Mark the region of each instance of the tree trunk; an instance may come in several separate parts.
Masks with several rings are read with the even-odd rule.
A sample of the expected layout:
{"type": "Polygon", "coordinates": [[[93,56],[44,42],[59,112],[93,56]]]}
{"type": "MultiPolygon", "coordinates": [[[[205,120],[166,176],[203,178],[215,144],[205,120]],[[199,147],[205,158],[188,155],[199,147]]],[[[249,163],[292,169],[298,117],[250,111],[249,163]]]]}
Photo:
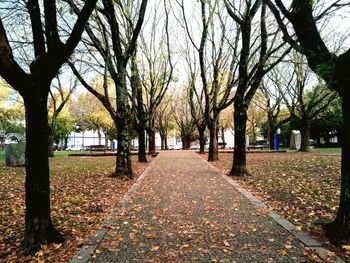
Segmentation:
{"type": "Polygon", "coordinates": [[[246,131],[247,113],[244,107],[242,102],[235,102],[234,113],[234,118],[235,140],[235,147],[234,152],[233,165],[229,175],[236,176],[240,176],[249,174],[246,168],[246,141],[245,139],[246,131]]]}
{"type": "Polygon", "coordinates": [[[166,151],[168,148],[168,143],[167,138],[168,136],[166,132],[164,139],[164,143],[165,149],[166,151]]]}
{"type": "Polygon", "coordinates": [[[341,170],[341,187],[340,200],[339,207],[337,212],[336,219],[332,222],[324,226],[326,234],[332,243],[337,244],[348,244],[350,235],[350,105],[349,103],[350,99],[350,95],[348,90],[345,91],[347,97],[343,96],[342,98],[343,100],[342,104],[343,114],[342,139],[342,147],[341,170]]]}
{"type": "Polygon", "coordinates": [[[303,152],[307,152],[309,151],[309,147],[310,129],[310,120],[306,119],[304,119],[302,120],[301,131],[301,142],[300,149],[299,151],[303,152]]]}
{"type": "Polygon", "coordinates": [[[165,150],[165,140],[164,133],[160,132],[158,133],[160,133],[161,141],[161,150],[165,150]]]}
{"type": "Polygon", "coordinates": [[[148,155],[153,155],[155,150],[154,147],[154,130],[151,128],[147,130],[148,138],[148,155]]]}
{"type": "Polygon", "coordinates": [[[225,149],[226,147],[225,137],[224,133],[225,131],[224,127],[221,127],[222,140],[223,144],[222,148],[225,149]]]}
{"type": "Polygon", "coordinates": [[[63,241],[63,237],[53,226],[50,214],[50,199],[48,149],[48,127],[47,98],[47,94],[37,95],[34,91],[32,95],[24,98],[26,114],[26,173],[25,188],[26,192],[25,201],[26,206],[25,223],[25,231],[23,244],[25,251],[31,253],[40,249],[40,245],[55,242],[59,243],[63,241]]]}
{"type": "Polygon", "coordinates": [[[209,150],[208,161],[215,161],[219,160],[218,150],[217,131],[217,121],[215,120],[211,122],[210,129],[210,141],[209,150]]]}
{"type": "Polygon", "coordinates": [[[199,154],[205,154],[205,141],[204,130],[202,129],[198,129],[199,134],[199,138],[200,148],[199,154]]]}
{"type": "Polygon", "coordinates": [[[48,135],[48,156],[50,157],[54,157],[54,139],[52,135],[48,135]]]}
{"type": "Polygon", "coordinates": [[[146,152],[145,137],[145,132],[144,128],[140,125],[138,127],[137,133],[138,132],[139,145],[138,150],[138,161],[141,162],[147,162],[146,152]]]}
{"type": "Polygon", "coordinates": [[[124,68],[120,67],[118,70],[118,78],[116,82],[114,82],[118,85],[116,89],[117,93],[117,110],[118,112],[116,120],[118,148],[117,153],[116,168],[115,173],[111,176],[132,179],[133,177],[133,173],[131,163],[130,142],[129,133],[130,113],[130,109],[128,103],[128,93],[126,85],[126,73],[124,68]]]}
{"type": "Polygon", "coordinates": [[[105,133],[104,131],[105,139],[105,147],[108,147],[109,138],[110,136],[109,137],[109,133],[107,130],[105,133]]]}
{"type": "Polygon", "coordinates": [[[102,137],[100,129],[98,127],[97,131],[98,137],[98,145],[102,145],[102,137]]]}
{"type": "Polygon", "coordinates": [[[274,150],[274,136],[275,130],[273,118],[272,119],[271,113],[268,112],[268,138],[269,148],[270,150],[274,150]]]}

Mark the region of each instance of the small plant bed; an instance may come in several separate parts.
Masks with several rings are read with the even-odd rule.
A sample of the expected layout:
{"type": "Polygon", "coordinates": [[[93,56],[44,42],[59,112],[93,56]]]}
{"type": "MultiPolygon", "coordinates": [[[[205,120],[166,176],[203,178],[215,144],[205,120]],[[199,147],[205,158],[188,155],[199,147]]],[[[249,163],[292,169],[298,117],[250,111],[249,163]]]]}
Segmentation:
{"type": "Polygon", "coordinates": [[[107,177],[115,170],[115,157],[89,158],[75,158],[62,157],[50,159],[51,181],[51,196],[52,218],[55,226],[65,237],[65,243],[44,246],[35,256],[22,256],[21,243],[24,231],[24,188],[25,172],[24,168],[6,168],[3,161],[0,162],[0,262],[67,262],[84,243],[84,242],[108,215],[152,160],[151,156],[148,163],[137,163],[137,157],[132,157],[132,161],[135,178],[130,181],[107,177]]]}
{"type": "MultiPolygon", "coordinates": [[[[339,200],[340,188],[340,163],[341,161],[339,156],[320,156],[316,153],[304,153],[297,152],[280,155],[266,154],[253,154],[247,155],[247,167],[251,174],[250,176],[238,177],[233,177],[238,183],[258,197],[266,204],[297,226],[301,230],[305,230],[322,242],[326,246],[330,246],[324,235],[321,225],[332,220],[335,216],[339,200]]],[[[233,155],[229,154],[219,154],[220,161],[212,163],[228,175],[232,166],[233,155]]]]}

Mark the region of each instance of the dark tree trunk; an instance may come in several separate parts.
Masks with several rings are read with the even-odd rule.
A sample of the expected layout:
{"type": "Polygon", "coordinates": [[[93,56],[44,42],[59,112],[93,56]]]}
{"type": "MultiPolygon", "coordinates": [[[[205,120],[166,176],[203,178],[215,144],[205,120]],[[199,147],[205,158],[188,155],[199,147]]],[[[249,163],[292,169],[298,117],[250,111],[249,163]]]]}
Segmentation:
{"type": "Polygon", "coordinates": [[[102,136],[100,130],[101,129],[97,129],[98,139],[98,145],[101,145],[102,143],[102,136]]]}
{"type": "Polygon", "coordinates": [[[138,161],[141,162],[147,162],[146,152],[145,137],[145,132],[144,128],[140,125],[138,127],[138,137],[139,141],[138,154],[138,161]]]}
{"type": "Polygon", "coordinates": [[[308,119],[303,119],[301,123],[302,123],[301,128],[301,141],[300,150],[298,151],[307,152],[309,151],[309,147],[310,129],[310,120],[308,119]]]}
{"type": "Polygon", "coordinates": [[[225,137],[224,133],[225,131],[224,127],[221,127],[222,140],[223,144],[222,148],[225,149],[226,147],[225,137]]]}
{"type": "Polygon", "coordinates": [[[109,138],[110,136],[109,137],[109,132],[107,131],[103,134],[105,134],[105,147],[108,147],[109,138]]]}
{"type": "Polygon", "coordinates": [[[204,130],[202,129],[198,129],[199,135],[200,150],[199,153],[201,154],[205,154],[205,139],[204,130]]]}
{"type": "Polygon", "coordinates": [[[65,150],[68,146],[68,134],[64,139],[64,148],[65,150]]]}
{"type": "Polygon", "coordinates": [[[275,131],[274,123],[273,119],[272,114],[268,112],[268,137],[269,149],[272,150],[274,149],[274,136],[273,138],[275,131]]]}
{"type": "Polygon", "coordinates": [[[52,135],[48,135],[48,156],[50,157],[54,157],[54,137],[53,139],[52,135]]]}
{"type": "MultiPolygon", "coordinates": [[[[112,177],[117,177],[133,179],[133,173],[131,163],[131,159],[130,148],[128,118],[123,114],[119,114],[120,117],[117,118],[117,140],[118,144],[117,149],[116,170],[112,177]]],[[[121,110],[122,113],[127,110],[121,110]]],[[[123,107],[118,107],[119,110],[123,107]]],[[[125,108],[128,106],[124,107],[125,108]]]]}
{"type": "Polygon", "coordinates": [[[345,90],[346,96],[341,97],[343,100],[342,105],[343,115],[342,138],[342,147],[341,170],[341,187],[340,200],[339,207],[337,212],[336,219],[332,222],[324,226],[326,234],[332,243],[339,244],[348,244],[350,236],[350,160],[350,109],[350,94],[348,90],[345,90]]]}
{"type": "Polygon", "coordinates": [[[153,129],[149,129],[147,130],[148,138],[148,155],[153,155],[155,150],[154,147],[154,131],[153,129]]]}
{"type": "Polygon", "coordinates": [[[117,106],[118,112],[116,120],[117,134],[117,139],[118,143],[117,152],[116,168],[115,172],[111,177],[118,177],[132,179],[133,177],[133,173],[131,164],[130,141],[129,135],[130,133],[129,129],[130,117],[130,109],[128,103],[128,96],[126,84],[126,75],[125,70],[122,66],[118,70],[118,78],[116,82],[119,86],[117,89],[117,106]]]}
{"type": "Polygon", "coordinates": [[[245,140],[246,131],[247,113],[244,108],[243,103],[235,101],[234,121],[235,135],[235,147],[234,152],[233,165],[231,170],[230,175],[235,176],[240,176],[249,174],[246,168],[246,138],[245,140]]]}
{"type": "Polygon", "coordinates": [[[25,201],[26,205],[25,224],[25,231],[23,244],[26,252],[33,252],[39,250],[41,244],[57,242],[58,243],[63,241],[63,237],[53,226],[50,214],[50,199],[48,151],[48,131],[47,94],[36,95],[34,91],[31,95],[24,98],[26,114],[26,175],[25,186],[26,194],[25,201]]]}
{"type": "Polygon", "coordinates": [[[165,149],[166,151],[168,149],[168,145],[167,138],[168,136],[166,132],[164,139],[164,143],[165,149]]]}
{"type": "Polygon", "coordinates": [[[217,133],[217,121],[215,120],[210,124],[209,128],[210,132],[210,139],[209,150],[208,161],[215,161],[219,160],[218,148],[217,133]]]}
{"type": "Polygon", "coordinates": [[[160,132],[161,142],[161,150],[165,150],[165,138],[164,133],[160,132]]]}

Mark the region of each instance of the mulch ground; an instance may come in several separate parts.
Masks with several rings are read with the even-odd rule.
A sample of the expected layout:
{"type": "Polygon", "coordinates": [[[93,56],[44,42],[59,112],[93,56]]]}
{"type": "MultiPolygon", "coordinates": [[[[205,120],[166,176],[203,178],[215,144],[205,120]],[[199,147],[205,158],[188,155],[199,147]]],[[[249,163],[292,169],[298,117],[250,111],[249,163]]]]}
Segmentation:
{"type": "Polygon", "coordinates": [[[125,181],[108,177],[115,169],[115,157],[57,157],[50,159],[51,181],[51,196],[52,218],[54,224],[65,237],[65,243],[45,246],[34,256],[21,256],[21,242],[23,238],[24,226],[24,186],[25,172],[24,168],[5,168],[4,162],[0,162],[0,262],[22,262],[26,261],[37,262],[67,262],[84,242],[106,217],[143,171],[149,164],[139,164],[134,156],[132,160],[135,176],[134,180],[125,181]]]}
{"type": "Polygon", "coordinates": [[[308,250],[297,240],[268,216],[264,210],[258,208],[253,205],[193,152],[180,151],[160,154],[145,180],[123,209],[118,212],[105,226],[107,233],[90,259],[91,262],[217,262],[321,262],[308,250]]]}
{"type": "MultiPolygon", "coordinates": [[[[339,200],[340,188],[340,164],[341,160],[339,155],[324,155],[313,153],[297,153],[267,154],[251,154],[247,155],[247,167],[252,175],[239,178],[232,178],[262,200],[269,206],[296,225],[302,230],[305,230],[322,242],[323,244],[340,253],[339,248],[331,247],[324,235],[321,225],[334,219],[339,200]]],[[[233,154],[219,154],[220,161],[212,163],[226,174],[229,174],[232,164],[233,158],[233,154]]],[[[341,253],[343,257],[350,259],[348,255],[341,253]]]]}

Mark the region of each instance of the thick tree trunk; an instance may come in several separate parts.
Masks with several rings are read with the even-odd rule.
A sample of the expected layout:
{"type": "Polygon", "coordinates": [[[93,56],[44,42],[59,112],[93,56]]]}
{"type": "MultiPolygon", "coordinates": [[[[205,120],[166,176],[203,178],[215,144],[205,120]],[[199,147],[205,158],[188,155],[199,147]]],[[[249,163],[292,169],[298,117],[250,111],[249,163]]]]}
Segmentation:
{"type": "Polygon", "coordinates": [[[111,176],[132,179],[133,177],[133,173],[131,163],[130,142],[129,133],[130,113],[130,109],[128,103],[128,96],[126,84],[126,74],[124,68],[120,67],[118,70],[118,80],[115,82],[118,84],[117,91],[117,108],[118,112],[116,120],[117,134],[117,139],[118,143],[117,152],[116,168],[115,173],[111,176]]]}
{"type": "Polygon", "coordinates": [[[246,135],[246,131],[247,113],[243,106],[241,102],[235,102],[234,113],[234,117],[235,139],[235,147],[234,152],[233,165],[229,175],[236,176],[240,176],[249,174],[246,168],[246,141],[245,137],[246,135]]]}
{"type": "Polygon", "coordinates": [[[199,134],[199,138],[200,148],[199,154],[205,154],[205,141],[204,130],[202,129],[198,129],[199,134]]]}
{"type": "MultiPolygon", "coordinates": [[[[343,98],[342,109],[343,109],[342,144],[341,172],[341,187],[340,200],[339,207],[337,212],[336,219],[332,222],[324,226],[326,234],[332,243],[339,244],[348,244],[350,237],[350,103],[349,105],[350,98],[350,94],[345,94],[348,96],[343,98]]],[[[344,92],[349,93],[349,90],[344,92]]]]}
{"type": "Polygon", "coordinates": [[[215,161],[219,160],[218,148],[217,133],[217,121],[215,120],[211,122],[210,129],[210,139],[209,150],[208,161],[215,161]]]}
{"type": "Polygon", "coordinates": [[[147,130],[148,138],[148,155],[153,155],[155,150],[154,147],[154,131],[153,129],[149,129],[147,130]]]}
{"type": "Polygon", "coordinates": [[[24,98],[26,113],[26,175],[25,186],[26,194],[25,201],[26,205],[25,224],[25,231],[23,244],[25,251],[30,253],[38,250],[42,244],[57,242],[58,243],[63,241],[63,237],[53,226],[50,215],[50,199],[48,149],[48,132],[47,95],[38,95],[34,98],[35,94],[33,91],[33,97],[29,97],[24,98]]]}
{"type": "Polygon", "coordinates": [[[309,147],[310,129],[310,120],[306,119],[304,119],[303,121],[302,119],[301,132],[301,141],[300,150],[298,151],[307,152],[309,151],[309,147]]]}
{"type": "Polygon", "coordinates": [[[161,142],[161,150],[165,150],[165,138],[164,134],[160,132],[161,142]]]}
{"type": "Polygon", "coordinates": [[[166,132],[164,139],[164,146],[166,151],[168,148],[168,143],[167,138],[168,136],[166,132]]]}
{"type": "Polygon", "coordinates": [[[140,124],[137,131],[138,133],[139,144],[138,151],[138,161],[141,162],[147,162],[146,152],[145,137],[145,131],[144,129],[140,124]]]}

